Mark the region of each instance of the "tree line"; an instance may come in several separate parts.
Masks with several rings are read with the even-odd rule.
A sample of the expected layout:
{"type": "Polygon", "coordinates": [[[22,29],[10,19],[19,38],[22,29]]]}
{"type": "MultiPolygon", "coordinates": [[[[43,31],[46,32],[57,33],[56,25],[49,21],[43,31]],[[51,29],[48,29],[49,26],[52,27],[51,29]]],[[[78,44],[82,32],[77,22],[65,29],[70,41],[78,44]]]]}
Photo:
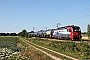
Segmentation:
{"type": "Polygon", "coordinates": [[[17,36],[17,33],[0,33],[0,36],[17,36]]]}

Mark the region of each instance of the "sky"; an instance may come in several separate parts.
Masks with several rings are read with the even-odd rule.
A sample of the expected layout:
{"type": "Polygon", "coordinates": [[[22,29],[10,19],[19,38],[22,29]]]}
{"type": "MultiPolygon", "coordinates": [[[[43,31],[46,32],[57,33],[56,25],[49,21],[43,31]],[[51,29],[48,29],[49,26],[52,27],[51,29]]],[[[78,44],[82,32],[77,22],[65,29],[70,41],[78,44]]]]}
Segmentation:
{"type": "Polygon", "coordinates": [[[34,31],[37,31],[43,29],[41,30],[45,30],[47,26],[47,29],[56,28],[57,24],[58,23],[62,24],[58,26],[60,27],[63,26],[72,25],[76,25],[80,27],[82,32],[86,32],[87,30],[87,25],[90,24],[90,0],[0,0],[0,33],[4,32],[8,33],[6,32],[13,32],[17,33],[23,31],[21,30],[26,29],[28,32],[33,30],[33,26],[34,27],[34,31]]]}

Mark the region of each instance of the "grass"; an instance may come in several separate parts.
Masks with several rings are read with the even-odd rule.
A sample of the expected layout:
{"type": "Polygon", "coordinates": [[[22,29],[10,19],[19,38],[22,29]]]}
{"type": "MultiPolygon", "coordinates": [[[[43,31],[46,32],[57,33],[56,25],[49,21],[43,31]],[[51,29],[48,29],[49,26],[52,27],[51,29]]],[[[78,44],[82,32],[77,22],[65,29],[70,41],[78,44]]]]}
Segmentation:
{"type": "Polygon", "coordinates": [[[55,53],[50,51],[37,46],[33,44],[30,44],[38,48],[43,50],[44,51],[48,52],[49,54],[53,54],[52,55],[64,60],[72,60],[70,59],[65,57],[55,53]]]}
{"type": "Polygon", "coordinates": [[[9,48],[14,47],[15,48],[19,39],[17,38],[19,37],[0,37],[0,47],[7,48],[5,47],[9,48]]]}
{"type": "Polygon", "coordinates": [[[3,38],[8,37],[13,37],[11,38],[15,37],[19,37],[17,36],[0,36],[1,37],[5,37],[3,38]]]}
{"type": "Polygon", "coordinates": [[[90,59],[90,56],[89,58],[90,54],[90,46],[88,46],[88,44],[83,42],[79,43],[69,42],[56,42],[52,41],[54,42],[50,41],[41,39],[31,39],[30,41],[38,45],[43,46],[50,49],[60,52],[60,53],[64,53],[64,54],[72,56],[77,58],[81,60],[90,59]]]}
{"type": "MultiPolygon", "coordinates": [[[[20,40],[19,41],[19,37],[6,37],[2,36],[4,37],[0,37],[0,42],[4,41],[3,42],[4,45],[6,42],[6,45],[12,46],[12,44],[16,42],[13,41],[17,41],[17,42],[19,45],[19,47],[22,47],[22,50],[20,50],[22,58],[24,58],[24,59],[21,60],[25,60],[25,58],[26,56],[29,60],[32,59],[30,60],[54,60],[52,59],[43,53],[37,50],[31,46],[29,46],[20,40]],[[9,45],[9,43],[10,43],[10,44],[9,45]],[[24,54],[23,55],[23,53],[24,53],[24,54]],[[29,58],[30,58],[30,59],[29,59],[29,58]]],[[[16,59],[15,56],[16,58],[16,55],[11,57],[13,59],[14,57],[14,60],[16,59]]],[[[1,45],[0,44],[0,46],[1,46],[1,45]]],[[[13,46],[13,48],[14,48],[14,47],[13,46]]],[[[15,48],[16,48],[16,47],[15,46],[15,48]]],[[[27,59],[26,58],[26,60],[27,60],[27,59]]]]}
{"type": "Polygon", "coordinates": [[[20,42],[25,46],[25,50],[21,52],[25,52],[23,53],[27,56],[29,56],[34,60],[54,60],[52,59],[43,53],[37,50],[31,46],[29,46],[23,42],[20,42]],[[26,49],[26,47],[27,47],[27,48],[26,49]]]}

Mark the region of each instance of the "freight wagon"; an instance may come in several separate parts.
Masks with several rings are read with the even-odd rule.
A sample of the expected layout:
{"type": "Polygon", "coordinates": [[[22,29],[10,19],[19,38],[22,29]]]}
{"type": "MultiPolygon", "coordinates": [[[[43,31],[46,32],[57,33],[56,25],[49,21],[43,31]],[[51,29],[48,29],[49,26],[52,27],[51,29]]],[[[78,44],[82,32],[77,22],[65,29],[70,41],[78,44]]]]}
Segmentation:
{"type": "Polygon", "coordinates": [[[81,30],[79,26],[69,25],[71,26],[58,27],[60,28],[46,30],[42,30],[37,32],[37,36],[34,32],[33,34],[35,34],[33,36],[41,37],[50,38],[63,39],[69,39],[74,40],[78,39],[76,40],[81,39],[82,35],[81,37],[81,30]]]}

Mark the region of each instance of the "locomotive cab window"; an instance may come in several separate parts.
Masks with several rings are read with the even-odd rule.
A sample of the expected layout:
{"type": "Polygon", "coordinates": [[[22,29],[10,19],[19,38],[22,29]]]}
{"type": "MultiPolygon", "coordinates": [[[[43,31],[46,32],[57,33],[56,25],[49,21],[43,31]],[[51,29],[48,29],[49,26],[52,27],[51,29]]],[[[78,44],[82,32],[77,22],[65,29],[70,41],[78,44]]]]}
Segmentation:
{"type": "Polygon", "coordinates": [[[81,31],[80,27],[73,27],[73,31],[81,31]]]}
{"type": "Polygon", "coordinates": [[[71,29],[67,29],[68,32],[71,32],[71,29]]]}

